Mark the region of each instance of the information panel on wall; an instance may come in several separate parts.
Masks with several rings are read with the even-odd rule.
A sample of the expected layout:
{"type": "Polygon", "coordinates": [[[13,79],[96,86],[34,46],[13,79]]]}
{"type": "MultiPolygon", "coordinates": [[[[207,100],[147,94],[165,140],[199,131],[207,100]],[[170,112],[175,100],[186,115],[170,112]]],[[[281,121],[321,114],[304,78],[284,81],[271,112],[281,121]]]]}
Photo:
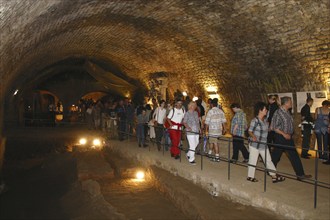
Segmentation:
{"type": "Polygon", "coordinates": [[[328,98],[327,96],[327,92],[325,91],[306,91],[304,92],[297,92],[297,112],[300,112],[302,107],[306,104],[306,99],[309,97],[313,98],[313,104],[310,110],[311,110],[311,113],[315,113],[315,109],[322,106],[322,102],[328,98]]]}
{"type": "Polygon", "coordinates": [[[293,97],[293,93],[271,93],[267,95],[275,95],[277,98],[279,106],[281,103],[281,98],[287,96],[287,97],[291,97],[292,103],[292,112],[294,112],[295,105],[293,97]]]}

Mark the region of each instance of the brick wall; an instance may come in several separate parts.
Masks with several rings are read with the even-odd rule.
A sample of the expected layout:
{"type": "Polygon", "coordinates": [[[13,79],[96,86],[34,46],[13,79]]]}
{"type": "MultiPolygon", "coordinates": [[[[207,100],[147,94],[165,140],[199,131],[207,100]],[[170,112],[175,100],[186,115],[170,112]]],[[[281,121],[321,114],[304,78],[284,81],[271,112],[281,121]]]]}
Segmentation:
{"type": "Polygon", "coordinates": [[[73,1],[61,0],[26,1],[12,0],[0,2],[0,82],[2,100],[6,92],[10,93],[15,87],[22,87],[27,80],[33,80],[46,67],[60,60],[72,57],[90,57],[114,63],[126,76],[145,81],[151,73],[166,72],[170,77],[170,95],[177,89],[188,91],[189,96],[197,94],[205,95],[205,89],[208,85],[217,86],[225,108],[231,102],[239,102],[251,113],[250,107],[256,100],[265,99],[267,92],[286,92],[324,89],[330,69],[330,20],[328,0],[243,0],[239,1],[161,0],[152,1],[142,0],[131,1],[119,0],[99,1],[77,0],[73,1]]]}

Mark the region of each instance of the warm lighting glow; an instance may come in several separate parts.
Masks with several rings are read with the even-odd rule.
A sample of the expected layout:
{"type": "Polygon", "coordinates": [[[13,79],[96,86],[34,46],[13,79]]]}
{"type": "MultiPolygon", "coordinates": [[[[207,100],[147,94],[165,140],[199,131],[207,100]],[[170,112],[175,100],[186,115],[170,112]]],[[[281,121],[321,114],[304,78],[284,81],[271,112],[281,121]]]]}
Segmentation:
{"type": "Polygon", "coordinates": [[[182,95],[186,97],[187,96],[187,92],[183,91],[185,92],[182,92],[182,95]]]}
{"type": "Polygon", "coordinates": [[[84,145],[88,142],[87,141],[85,138],[81,138],[79,141],[79,144],[84,145]]]}
{"type": "Polygon", "coordinates": [[[144,172],[142,171],[138,171],[136,174],[136,179],[141,180],[143,180],[145,176],[144,172]]]}
{"type": "Polygon", "coordinates": [[[220,98],[219,94],[211,94],[210,93],[209,98],[214,99],[215,98],[220,99],[220,98]]]}
{"type": "Polygon", "coordinates": [[[16,89],[13,95],[14,96],[16,96],[19,90],[17,89],[16,89]]]}
{"type": "Polygon", "coordinates": [[[101,141],[98,139],[94,139],[93,141],[93,145],[96,146],[100,146],[101,145],[101,141]]]}
{"type": "Polygon", "coordinates": [[[330,86],[330,75],[327,80],[327,84],[329,84],[330,86]]]}
{"type": "Polygon", "coordinates": [[[217,87],[213,86],[208,86],[206,89],[207,92],[217,92],[217,87]]]}
{"type": "Polygon", "coordinates": [[[198,99],[198,97],[194,96],[192,100],[193,101],[197,101],[198,99]]]}

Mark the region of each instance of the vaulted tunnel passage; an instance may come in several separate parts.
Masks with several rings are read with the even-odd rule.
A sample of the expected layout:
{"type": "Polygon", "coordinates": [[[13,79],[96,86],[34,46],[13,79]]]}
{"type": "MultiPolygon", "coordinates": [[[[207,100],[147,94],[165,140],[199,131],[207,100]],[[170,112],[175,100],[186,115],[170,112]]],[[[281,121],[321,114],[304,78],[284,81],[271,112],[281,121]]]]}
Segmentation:
{"type": "MultiPolygon", "coordinates": [[[[56,72],[85,72],[90,60],[95,60],[112,67],[111,70],[95,64],[101,71],[105,71],[103,75],[113,74],[127,83],[124,90],[128,89],[133,80],[136,87],[149,87],[148,81],[151,73],[164,72],[168,74],[169,81],[168,90],[171,97],[177,89],[192,95],[208,96],[205,90],[209,85],[215,87],[220,95],[221,101],[226,107],[229,102],[237,101],[248,108],[252,99],[265,99],[266,93],[325,89],[329,71],[329,2],[325,0],[311,1],[180,1],[88,1],[84,0],[68,1],[17,1],[1,1],[1,42],[0,46],[1,56],[1,99],[8,97],[19,87],[27,87],[42,78],[49,77],[56,72]],[[81,65],[70,63],[80,60],[81,65]]],[[[102,78],[99,73],[98,83],[111,85],[111,79],[102,78]]],[[[128,94],[120,89],[114,93],[128,94]]]]}
{"type": "Polygon", "coordinates": [[[256,100],[266,100],[267,93],[328,90],[330,73],[330,4],[328,0],[241,0],[237,1],[193,0],[136,0],[132,1],[124,0],[46,0],[42,1],[26,0],[1,0],[0,5],[0,127],[0,138],[6,130],[5,122],[15,122],[20,120],[20,105],[28,101],[35,92],[43,91],[54,95],[55,100],[60,100],[68,107],[82,97],[93,92],[97,92],[115,96],[144,97],[152,97],[152,78],[167,78],[167,97],[172,100],[176,91],[186,91],[189,96],[202,96],[205,100],[208,96],[207,88],[213,87],[220,96],[220,101],[226,109],[233,102],[239,102],[248,113],[256,100]]]}

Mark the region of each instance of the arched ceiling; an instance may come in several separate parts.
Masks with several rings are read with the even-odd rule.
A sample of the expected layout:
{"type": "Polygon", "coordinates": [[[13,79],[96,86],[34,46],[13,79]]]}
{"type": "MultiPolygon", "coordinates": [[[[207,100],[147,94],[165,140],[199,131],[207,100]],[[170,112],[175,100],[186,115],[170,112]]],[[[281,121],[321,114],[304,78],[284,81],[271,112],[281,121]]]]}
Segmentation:
{"type": "Polygon", "coordinates": [[[328,0],[222,0],[132,0],[45,0],[41,1],[27,0],[1,0],[0,5],[0,58],[0,73],[2,94],[29,79],[37,78],[43,69],[63,60],[75,58],[100,60],[115,66],[123,76],[146,82],[151,73],[164,72],[169,74],[171,90],[181,89],[192,93],[203,92],[207,86],[215,86],[225,100],[233,101],[238,99],[242,102],[249,99],[263,96],[270,92],[285,92],[294,90],[317,89],[325,86],[325,80],[330,72],[330,21],[328,0]]]}

